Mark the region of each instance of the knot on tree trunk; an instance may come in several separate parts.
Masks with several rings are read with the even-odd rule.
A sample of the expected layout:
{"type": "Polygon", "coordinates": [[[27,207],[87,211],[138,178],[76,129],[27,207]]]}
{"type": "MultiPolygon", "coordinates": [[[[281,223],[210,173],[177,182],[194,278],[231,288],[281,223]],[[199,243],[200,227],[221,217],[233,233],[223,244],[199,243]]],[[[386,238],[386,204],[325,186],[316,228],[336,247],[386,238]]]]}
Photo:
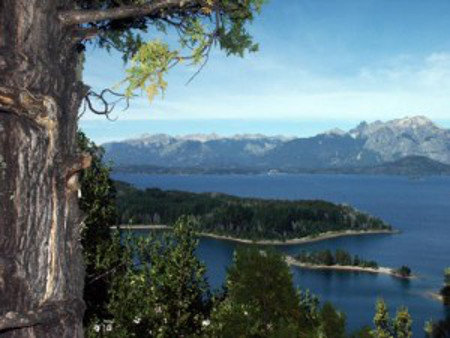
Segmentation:
{"type": "Polygon", "coordinates": [[[66,175],[67,189],[72,192],[79,191],[80,187],[78,180],[78,174],[81,170],[89,168],[91,166],[92,158],[90,154],[86,153],[82,153],[77,156],[73,157],[69,162],[68,160],[69,166],[66,171],[66,175]]]}
{"type": "Polygon", "coordinates": [[[26,88],[18,88],[0,87],[0,109],[26,118],[35,122],[38,126],[46,128],[48,130],[53,130],[56,128],[58,108],[56,101],[51,96],[31,94],[26,88]]]}

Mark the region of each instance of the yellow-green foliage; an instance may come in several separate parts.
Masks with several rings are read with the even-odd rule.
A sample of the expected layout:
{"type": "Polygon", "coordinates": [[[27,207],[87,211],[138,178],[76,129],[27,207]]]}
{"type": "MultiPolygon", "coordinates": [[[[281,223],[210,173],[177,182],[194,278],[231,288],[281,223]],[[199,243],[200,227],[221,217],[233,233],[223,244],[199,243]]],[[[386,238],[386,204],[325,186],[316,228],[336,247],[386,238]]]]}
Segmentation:
{"type": "Polygon", "coordinates": [[[408,338],[412,337],[412,320],[407,308],[405,307],[401,307],[397,310],[396,317],[392,319],[390,318],[387,304],[385,303],[383,299],[379,299],[376,304],[376,312],[373,321],[375,325],[375,329],[371,333],[374,338],[408,338]]]}
{"type": "Polygon", "coordinates": [[[400,307],[402,308],[398,309],[394,323],[394,328],[396,335],[397,338],[411,338],[412,336],[412,320],[410,315],[406,307],[400,307]]]}
{"type": "Polygon", "coordinates": [[[108,49],[114,48],[122,52],[125,61],[130,61],[126,78],[121,84],[125,84],[125,94],[129,97],[137,92],[145,92],[151,102],[157,94],[164,94],[167,87],[167,83],[164,78],[169,69],[181,62],[187,61],[189,65],[195,65],[200,66],[206,62],[211,48],[216,44],[229,55],[238,55],[242,57],[246,51],[251,52],[257,51],[258,47],[253,41],[246,27],[247,23],[252,21],[255,14],[259,13],[265,0],[207,0],[199,1],[197,9],[184,12],[182,9],[165,20],[164,13],[160,13],[162,17],[149,20],[141,30],[145,32],[150,25],[163,35],[177,34],[178,38],[177,42],[169,44],[157,39],[144,42],[138,31],[126,30],[120,33],[107,33],[107,37],[100,41],[100,45],[108,49]]]}
{"type": "Polygon", "coordinates": [[[126,95],[131,96],[136,89],[145,90],[151,101],[158,92],[164,93],[168,83],[164,80],[164,75],[168,70],[170,63],[178,56],[178,52],[171,51],[166,43],[157,40],[143,44],[131,60],[131,65],[127,70],[127,77],[125,81],[127,82],[126,95]]]}
{"type": "Polygon", "coordinates": [[[389,314],[388,308],[386,304],[383,299],[379,299],[376,304],[376,312],[373,321],[375,325],[375,329],[372,333],[373,336],[377,338],[391,338],[392,336],[390,332],[391,330],[391,320],[389,314]]]}

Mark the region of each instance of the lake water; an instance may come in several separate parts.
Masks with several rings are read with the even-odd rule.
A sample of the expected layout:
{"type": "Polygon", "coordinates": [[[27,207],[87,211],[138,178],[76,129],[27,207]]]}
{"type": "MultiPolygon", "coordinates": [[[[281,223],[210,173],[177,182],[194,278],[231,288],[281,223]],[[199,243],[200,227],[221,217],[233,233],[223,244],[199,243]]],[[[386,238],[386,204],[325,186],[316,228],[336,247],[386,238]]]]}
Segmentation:
{"type": "MultiPolygon", "coordinates": [[[[440,290],[443,282],[443,269],[450,264],[450,177],[431,177],[414,180],[404,177],[336,175],[257,175],[253,176],[239,175],[203,175],[183,176],[161,175],[117,174],[115,178],[131,183],[141,188],[150,187],[198,192],[219,192],[248,197],[288,199],[322,199],[340,203],[346,203],[383,219],[402,232],[397,235],[381,235],[340,238],[305,245],[277,246],[278,249],[294,255],[304,249],[343,248],[364,258],[376,260],[381,266],[394,267],[408,265],[420,278],[408,281],[396,279],[391,276],[331,271],[308,270],[292,267],[296,285],[304,289],[309,289],[324,301],[330,301],[347,314],[348,329],[353,330],[367,324],[372,325],[375,300],[381,296],[387,301],[393,315],[397,306],[404,305],[408,307],[414,321],[413,325],[416,338],[423,335],[423,325],[426,320],[443,318],[450,313],[442,304],[426,296],[426,292],[440,290]]],[[[223,283],[236,243],[205,238],[200,241],[198,253],[207,266],[210,284],[217,288],[223,283]]]]}

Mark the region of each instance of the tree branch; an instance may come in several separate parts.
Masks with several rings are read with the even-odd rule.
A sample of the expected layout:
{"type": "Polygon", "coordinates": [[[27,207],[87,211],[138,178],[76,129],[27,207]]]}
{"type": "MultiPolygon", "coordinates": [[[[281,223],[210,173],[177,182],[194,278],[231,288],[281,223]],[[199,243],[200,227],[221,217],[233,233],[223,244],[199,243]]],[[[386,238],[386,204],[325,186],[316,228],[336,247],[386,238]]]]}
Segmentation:
{"type": "Polygon", "coordinates": [[[127,110],[129,107],[129,99],[126,95],[115,92],[109,89],[105,89],[98,93],[97,93],[92,90],[88,91],[84,98],[84,105],[83,110],[78,118],[80,118],[85,112],[87,108],[95,114],[99,115],[103,115],[109,120],[113,121],[116,119],[111,119],[109,116],[119,102],[125,101],[126,107],[122,110],[127,110]],[[107,93],[108,94],[119,98],[113,101],[108,101],[106,97],[107,93]],[[96,100],[102,108],[98,108],[93,104],[92,100],[96,100]]]}
{"type": "Polygon", "coordinates": [[[74,10],[62,11],[59,15],[60,20],[66,25],[73,25],[94,22],[109,20],[114,20],[135,17],[159,14],[161,11],[171,9],[182,8],[196,3],[200,4],[201,1],[195,0],[155,0],[148,4],[138,5],[120,6],[115,8],[94,10],[74,10]]]}
{"type": "Polygon", "coordinates": [[[64,317],[72,317],[76,318],[79,314],[84,312],[84,302],[77,300],[70,300],[66,301],[62,301],[49,303],[44,305],[33,311],[29,311],[25,313],[12,312],[8,312],[2,316],[0,316],[0,334],[10,330],[44,324],[60,320],[64,317]]]}
{"type": "Polygon", "coordinates": [[[125,263],[121,263],[101,274],[96,276],[88,276],[88,279],[87,284],[89,285],[96,282],[98,280],[103,279],[103,278],[116,272],[117,269],[122,267],[125,266],[125,263]]]}
{"type": "Polygon", "coordinates": [[[90,39],[98,35],[99,33],[99,29],[95,27],[91,27],[89,28],[81,28],[74,31],[73,35],[73,39],[75,43],[81,42],[81,41],[90,39]]]}

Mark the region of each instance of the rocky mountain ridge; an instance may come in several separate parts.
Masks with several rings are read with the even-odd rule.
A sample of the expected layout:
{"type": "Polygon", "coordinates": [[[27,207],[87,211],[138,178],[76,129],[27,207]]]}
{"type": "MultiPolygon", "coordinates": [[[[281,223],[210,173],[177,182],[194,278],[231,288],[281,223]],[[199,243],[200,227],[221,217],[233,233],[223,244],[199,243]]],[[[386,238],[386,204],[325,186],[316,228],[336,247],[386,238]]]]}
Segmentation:
{"type": "Polygon", "coordinates": [[[276,136],[268,136],[257,134],[250,134],[222,137],[215,134],[199,134],[180,136],[170,136],[165,134],[145,135],[139,138],[118,142],[107,143],[103,145],[106,151],[105,158],[114,162],[116,166],[139,165],[173,168],[218,168],[227,169],[246,168],[269,169],[312,169],[365,167],[374,166],[412,156],[422,157],[450,165],[450,130],[440,128],[425,116],[414,116],[385,122],[377,121],[371,123],[363,122],[347,132],[339,129],[335,129],[307,138],[276,136]]]}

